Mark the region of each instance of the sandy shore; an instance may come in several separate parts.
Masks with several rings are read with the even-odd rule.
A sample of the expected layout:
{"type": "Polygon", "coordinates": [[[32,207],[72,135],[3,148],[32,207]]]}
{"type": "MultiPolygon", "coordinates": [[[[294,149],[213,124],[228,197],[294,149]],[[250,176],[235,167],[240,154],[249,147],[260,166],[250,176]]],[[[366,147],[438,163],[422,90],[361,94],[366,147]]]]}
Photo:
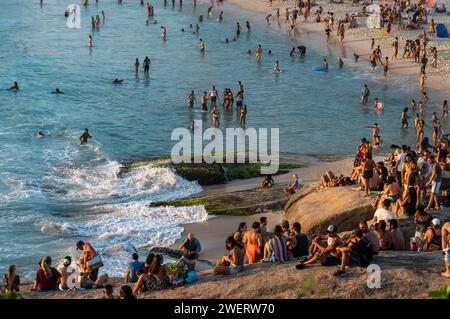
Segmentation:
{"type": "MultiPolygon", "coordinates": [[[[366,28],[366,17],[357,18],[359,28],[346,28],[345,39],[342,46],[336,36],[336,31],[332,32],[332,40],[327,46],[324,30],[324,23],[314,23],[314,12],[320,5],[325,12],[334,12],[336,21],[347,13],[349,14],[361,12],[362,5],[352,6],[350,2],[339,4],[321,0],[316,2],[317,6],[311,8],[312,13],[307,22],[300,16],[297,20],[297,28],[312,34],[315,39],[323,39],[323,44],[319,46],[312,41],[304,42],[309,39],[303,34],[297,34],[296,40],[319,51],[325,49],[331,54],[341,58],[347,57],[346,65],[359,68],[367,73],[370,69],[368,58],[370,51],[371,38],[375,39],[376,44],[381,46],[383,54],[390,57],[392,53],[391,45],[395,37],[399,37],[399,58],[390,62],[390,72],[400,75],[407,75],[417,78],[420,72],[420,66],[409,59],[401,59],[403,47],[406,39],[415,39],[422,29],[397,31],[397,25],[393,26],[390,35],[381,35],[379,30],[366,28]],[[348,54],[346,48],[361,56],[357,64],[352,61],[353,54],[348,54]]],[[[427,48],[436,46],[438,51],[438,66],[435,70],[431,65],[427,69],[427,79],[425,87],[430,92],[436,92],[448,99],[450,95],[450,51],[450,39],[440,39],[435,36],[427,35],[431,38],[427,48]]],[[[294,9],[295,0],[282,1],[274,0],[271,8],[268,0],[228,0],[227,2],[249,11],[261,13],[263,17],[272,12],[272,27],[276,29],[276,9],[280,7],[280,32],[287,35],[287,26],[284,21],[284,8],[294,9]]],[[[428,19],[434,18],[436,23],[450,24],[450,15],[432,13],[428,19]]],[[[382,72],[382,68],[378,67],[377,72],[382,72]]],[[[417,90],[419,90],[419,81],[417,80],[417,90]]]]}

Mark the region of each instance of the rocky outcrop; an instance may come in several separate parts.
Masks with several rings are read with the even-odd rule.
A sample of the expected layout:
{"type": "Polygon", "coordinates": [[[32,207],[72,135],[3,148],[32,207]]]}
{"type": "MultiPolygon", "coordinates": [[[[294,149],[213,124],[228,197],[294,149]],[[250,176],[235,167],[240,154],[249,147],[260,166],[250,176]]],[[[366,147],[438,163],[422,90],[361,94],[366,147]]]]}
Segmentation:
{"type": "Polygon", "coordinates": [[[339,232],[352,230],[357,227],[358,223],[362,220],[368,220],[372,218],[375,210],[371,205],[370,199],[364,197],[362,192],[353,191],[348,187],[339,187],[327,189],[320,189],[310,186],[304,186],[297,194],[293,195],[286,205],[284,212],[284,217],[292,223],[296,221],[302,225],[302,231],[308,235],[317,233],[327,227],[328,225],[333,224],[338,227],[339,232]]]}

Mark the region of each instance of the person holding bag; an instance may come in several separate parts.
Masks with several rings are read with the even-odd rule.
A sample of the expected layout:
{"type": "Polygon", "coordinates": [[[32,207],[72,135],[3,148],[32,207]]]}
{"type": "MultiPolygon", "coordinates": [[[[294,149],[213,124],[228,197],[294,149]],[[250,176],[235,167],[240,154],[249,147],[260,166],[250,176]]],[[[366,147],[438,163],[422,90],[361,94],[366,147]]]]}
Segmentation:
{"type": "Polygon", "coordinates": [[[101,257],[89,242],[84,242],[80,240],[76,243],[77,250],[83,250],[80,259],[80,264],[85,272],[89,274],[90,279],[94,282],[97,280],[98,276],[99,268],[103,267],[103,263],[101,257]]]}

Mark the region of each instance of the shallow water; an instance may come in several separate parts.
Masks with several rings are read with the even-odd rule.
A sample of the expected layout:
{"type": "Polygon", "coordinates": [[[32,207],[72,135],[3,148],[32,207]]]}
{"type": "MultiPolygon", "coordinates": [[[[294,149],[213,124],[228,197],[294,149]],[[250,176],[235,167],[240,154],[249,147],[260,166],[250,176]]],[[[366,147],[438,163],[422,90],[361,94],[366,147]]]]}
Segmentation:
{"type": "MultiPolygon", "coordinates": [[[[202,187],[181,179],[166,169],[146,168],[118,177],[121,162],[170,153],[172,130],[177,127],[188,127],[192,119],[204,119],[206,128],[211,125],[209,115],[187,109],[186,93],[193,88],[198,94],[215,84],[220,92],[228,86],[236,93],[238,79],[244,83],[248,108],[247,127],[280,127],[280,151],[307,154],[351,154],[360,137],[372,134],[367,127],[377,120],[383,140],[387,143],[411,143],[414,139],[413,128],[407,132],[399,130],[399,114],[412,97],[417,99],[417,81],[402,76],[386,82],[380,74],[363,73],[352,68],[333,69],[326,73],[312,71],[327,51],[317,53],[308,47],[306,59],[289,58],[289,48],[297,44],[290,38],[279,36],[277,26],[266,27],[259,16],[225,5],[225,20],[220,23],[216,20],[218,8],[213,19],[206,19],[206,5],[202,3],[194,11],[189,0],[182,8],[163,8],[162,1],[150,1],[155,7],[158,24],[145,26],[146,10],[133,0],[120,6],[111,0],[82,9],[82,29],[67,29],[63,13],[68,1],[46,1],[42,8],[36,1],[2,0],[0,6],[0,86],[5,88],[17,80],[23,90],[17,93],[0,90],[0,270],[10,263],[16,263],[23,274],[31,274],[40,256],[51,255],[56,258],[75,253],[74,242],[80,238],[91,240],[107,259],[106,271],[113,275],[121,275],[127,255],[135,249],[144,253],[152,245],[173,243],[183,231],[179,224],[206,220],[207,214],[202,208],[156,209],[147,207],[151,201],[180,197],[199,192],[202,187]],[[385,111],[378,113],[357,103],[360,89],[364,83],[368,83],[373,97],[380,96],[385,104],[385,111]],[[244,31],[236,42],[224,43],[226,37],[233,38],[235,21],[244,23],[249,19],[254,27],[249,35],[244,31]],[[151,58],[150,77],[145,77],[141,69],[138,77],[134,77],[133,64],[136,57],[142,62],[147,55],[151,58]],[[107,19],[95,33],[90,28],[90,16],[98,14],[105,10],[107,19]],[[256,63],[254,55],[248,55],[260,42],[273,56],[264,55],[262,63],[256,63]],[[86,147],[78,146],[78,137],[84,127],[89,127],[93,139],[86,147]],[[199,35],[192,34],[188,24],[196,23],[198,14],[205,14],[199,35]],[[282,72],[276,76],[272,71],[274,60],[280,60],[282,72]],[[160,25],[168,28],[168,41],[161,41],[160,25]],[[206,54],[200,54],[198,43],[200,37],[206,41],[206,54]],[[87,49],[87,36],[93,33],[93,50],[87,49]],[[124,78],[123,85],[113,86],[110,81],[115,78],[124,78]],[[67,93],[60,96],[49,94],[57,87],[67,93]],[[42,139],[35,138],[37,130],[50,135],[42,139]]],[[[223,113],[222,128],[238,126],[236,112],[223,113]]],[[[302,33],[299,41],[308,46],[311,41],[318,43],[324,39],[302,33]]],[[[425,118],[438,108],[441,101],[431,99],[425,118]]],[[[351,58],[346,57],[345,64],[352,65],[351,58]]],[[[335,63],[337,58],[330,56],[330,62],[335,63]]]]}

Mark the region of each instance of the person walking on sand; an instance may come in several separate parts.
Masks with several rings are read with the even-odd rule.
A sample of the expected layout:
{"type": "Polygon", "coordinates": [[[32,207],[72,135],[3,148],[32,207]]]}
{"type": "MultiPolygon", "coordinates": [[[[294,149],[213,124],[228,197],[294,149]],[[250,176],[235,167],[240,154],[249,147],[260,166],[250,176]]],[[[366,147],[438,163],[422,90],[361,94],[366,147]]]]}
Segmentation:
{"type": "Polygon", "coordinates": [[[393,52],[393,53],[391,57],[391,59],[395,59],[396,61],[398,54],[399,44],[398,37],[395,37],[395,39],[392,44],[393,52]]]}
{"type": "Polygon", "coordinates": [[[420,92],[422,94],[424,93],[425,79],[426,81],[427,77],[425,73],[426,72],[422,72],[419,76],[419,80],[420,92]]]}
{"type": "Polygon", "coordinates": [[[383,68],[384,72],[383,72],[385,79],[387,76],[387,75],[389,67],[389,61],[388,57],[385,57],[384,63],[383,64],[383,68]]]}

